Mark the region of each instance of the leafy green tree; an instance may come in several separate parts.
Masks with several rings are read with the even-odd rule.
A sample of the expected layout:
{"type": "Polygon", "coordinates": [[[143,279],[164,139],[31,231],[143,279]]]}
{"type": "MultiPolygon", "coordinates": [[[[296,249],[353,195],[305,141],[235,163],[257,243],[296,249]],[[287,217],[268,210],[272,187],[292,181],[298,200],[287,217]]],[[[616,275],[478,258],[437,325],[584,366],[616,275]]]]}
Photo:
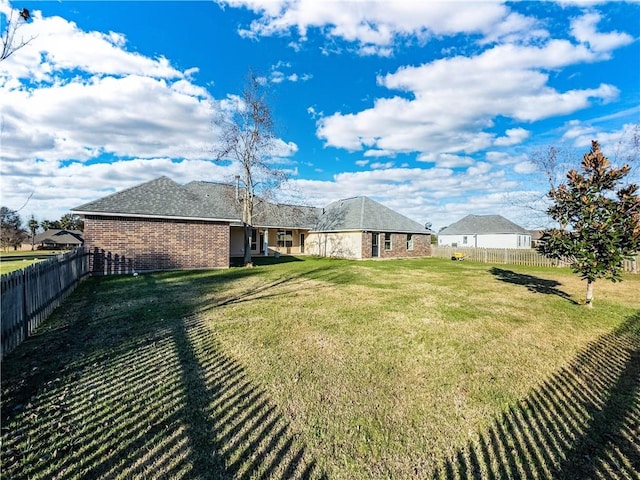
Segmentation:
{"type": "Polygon", "coordinates": [[[84,223],[79,216],[70,213],[66,213],[68,214],[63,215],[57,223],[61,229],[70,230],[83,230],[84,223]]]}
{"type": "Polygon", "coordinates": [[[27,221],[27,226],[29,230],[31,238],[31,248],[32,250],[36,249],[34,247],[35,243],[34,242],[34,238],[39,227],[40,226],[38,222],[32,214],[31,216],[28,222],[27,221]]]}
{"type": "Polygon", "coordinates": [[[601,152],[598,142],[593,141],[591,151],[583,156],[581,171],[570,170],[567,175],[567,182],[551,189],[548,196],[552,202],[546,213],[562,227],[548,230],[538,250],[546,256],[568,262],[574,272],[587,282],[586,305],[592,307],[593,285],[598,278],[607,278],[613,281],[620,281],[625,260],[640,250],[640,199],[637,185],[629,184],[618,188],[630,170],[629,164],[618,168],[612,167],[607,157],[601,152]]]}
{"type": "Polygon", "coordinates": [[[40,224],[41,228],[45,231],[52,229],[60,229],[60,226],[58,221],[52,221],[45,219],[40,224]]]}
{"type": "Polygon", "coordinates": [[[2,206],[0,209],[0,243],[3,249],[7,249],[12,246],[15,249],[21,244],[24,239],[26,234],[22,227],[22,221],[18,213],[14,210],[9,209],[8,207],[2,206]]]}

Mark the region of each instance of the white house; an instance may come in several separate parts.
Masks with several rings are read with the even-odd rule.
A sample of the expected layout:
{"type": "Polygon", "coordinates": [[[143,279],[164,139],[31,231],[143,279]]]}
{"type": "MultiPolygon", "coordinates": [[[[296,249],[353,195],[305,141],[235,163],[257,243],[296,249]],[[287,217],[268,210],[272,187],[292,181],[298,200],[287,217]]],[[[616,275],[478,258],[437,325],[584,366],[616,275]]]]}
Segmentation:
{"type": "Polygon", "coordinates": [[[443,229],[438,234],[438,246],[446,246],[476,248],[518,248],[527,249],[531,248],[531,235],[529,231],[499,215],[468,215],[462,219],[443,229]]]}

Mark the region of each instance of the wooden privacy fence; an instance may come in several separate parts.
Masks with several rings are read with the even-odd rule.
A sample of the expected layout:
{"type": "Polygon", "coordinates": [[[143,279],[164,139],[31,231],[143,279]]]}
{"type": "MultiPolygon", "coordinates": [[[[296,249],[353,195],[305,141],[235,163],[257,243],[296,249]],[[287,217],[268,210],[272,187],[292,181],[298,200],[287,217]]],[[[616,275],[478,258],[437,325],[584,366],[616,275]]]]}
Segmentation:
{"type": "Polygon", "coordinates": [[[1,348],[0,357],[3,358],[11,351],[26,339],[75,288],[81,279],[89,273],[89,253],[81,247],[71,252],[66,253],[32,265],[20,270],[1,275],[1,348]]]}
{"type": "MultiPolygon", "coordinates": [[[[541,266],[546,267],[567,266],[560,261],[560,265],[557,260],[550,259],[540,254],[535,249],[514,249],[498,248],[494,249],[482,248],[465,248],[446,246],[432,246],[431,251],[432,257],[445,258],[450,258],[454,256],[454,253],[463,253],[465,260],[487,263],[492,263],[518,265],[541,266]]],[[[637,266],[640,261],[640,255],[636,255],[633,260],[624,261],[624,270],[628,272],[637,273],[637,266]]]]}

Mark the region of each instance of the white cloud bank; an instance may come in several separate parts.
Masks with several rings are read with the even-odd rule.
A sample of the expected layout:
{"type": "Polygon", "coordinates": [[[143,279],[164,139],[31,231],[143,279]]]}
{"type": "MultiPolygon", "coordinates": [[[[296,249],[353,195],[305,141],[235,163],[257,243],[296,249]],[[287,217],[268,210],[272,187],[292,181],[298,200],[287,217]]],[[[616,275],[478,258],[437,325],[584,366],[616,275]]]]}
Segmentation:
{"type": "Polygon", "coordinates": [[[299,48],[300,43],[304,43],[310,30],[317,30],[328,38],[341,40],[354,44],[361,55],[392,55],[395,46],[405,41],[427,42],[431,37],[460,34],[476,35],[481,43],[494,42],[506,38],[510,39],[546,36],[546,31],[537,27],[535,20],[513,12],[500,1],[467,2],[444,2],[395,0],[391,1],[350,1],[337,4],[331,1],[303,0],[217,0],[221,6],[244,7],[257,14],[258,18],[239,30],[242,35],[252,37],[296,34],[298,42],[294,44],[299,48]]]}
{"type": "Polygon", "coordinates": [[[415,152],[431,155],[442,153],[475,153],[494,144],[500,146],[514,145],[526,139],[528,134],[525,128],[508,129],[503,137],[498,138],[489,131],[494,125],[494,118],[501,116],[520,122],[533,122],[555,116],[570,114],[597,102],[610,102],[617,98],[619,91],[614,85],[603,83],[589,88],[561,91],[549,85],[549,70],[599,60],[604,52],[591,50],[586,46],[573,44],[566,40],[552,40],[541,46],[498,45],[470,58],[460,56],[438,60],[418,66],[404,67],[378,78],[379,85],[405,94],[375,100],[373,107],[356,113],[337,113],[321,118],[318,122],[317,134],[327,145],[351,150],[378,149],[404,153],[415,152]]]}
{"type": "MultiPolygon", "coordinates": [[[[24,212],[35,212],[43,218],[55,219],[71,208],[117,189],[122,189],[164,174],[180,182],[192,180],[196,171],[198,178],[219,181],[233,178],[233,167],[212,163],[216,133],[211,121],[219,113],[234,106],[233,99],[217,100],[204,88],[193,82],[191,77],[199,70],[194,67],[180,72],[164,57],[150,58],[127,50],[127,37],[118,33],[85,32],[74,23],[59,17],[43,17],[40,11],[33,10],[33,21],[20,27],[19,37],[32,40],[17,53],[0,63],[0,133],[2,204],[17,209],[34,193],[24,212]]],[[[279,139],[275,156],[284,157],[295,154],[297,145],[279,139]]],[[[9,3],[0,2],[0,12],[10,14],[9,3]]]]}

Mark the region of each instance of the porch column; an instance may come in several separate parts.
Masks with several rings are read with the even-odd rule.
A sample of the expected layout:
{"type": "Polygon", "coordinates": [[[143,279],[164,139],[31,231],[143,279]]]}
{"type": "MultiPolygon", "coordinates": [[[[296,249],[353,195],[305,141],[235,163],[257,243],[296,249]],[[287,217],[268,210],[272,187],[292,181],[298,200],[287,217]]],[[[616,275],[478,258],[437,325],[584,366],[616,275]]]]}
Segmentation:
{"type": "Polygon", "coordinates": [[[268,242],[269,232],[268,228],[265,228],[264,231],[264,235],[263,248],[264,256],[269,256],[269,252],[268,250],[269,244],[268,242]]]}

